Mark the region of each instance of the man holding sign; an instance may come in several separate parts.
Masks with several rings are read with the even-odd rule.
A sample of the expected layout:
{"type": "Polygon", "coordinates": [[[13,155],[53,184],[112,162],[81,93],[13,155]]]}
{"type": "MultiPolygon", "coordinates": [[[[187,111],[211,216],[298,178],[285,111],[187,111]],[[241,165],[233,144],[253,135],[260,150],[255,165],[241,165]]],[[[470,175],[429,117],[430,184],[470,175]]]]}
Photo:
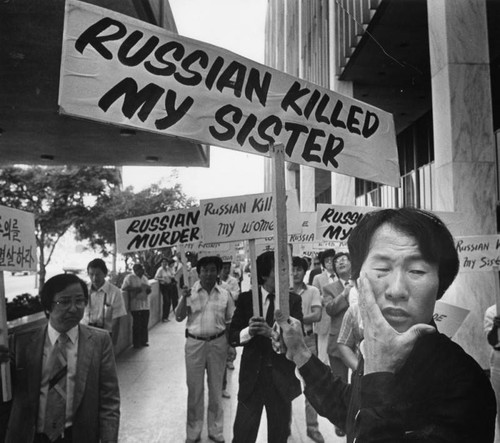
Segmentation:
{"type": "Polygon", "coordinates": [[[459,261],[452,236],[444,224],[433,214],[412,208],[380,210],[367,215],[352,232],[348,242],[352,265],[352,275],[358,282],[359,302],[364,328],[364,340],[361,345],[362,357],[350,385],[332,375],[328,367],[311,354],[303,340],[300,322],[292,318],[287,319],[279,312],[276,316],[283,331],[283,338],[287,347],[287,357],[294,361],[305,382],[305,394],[319,413],[347,431],[348,442],[373,442],[434,441],[454,443],[492,442],[494,437],[496,404],[491,385],[480,366],[455,343],[444,335],[437,332],[432,317],[436,300],[442,296],[458,273],[459,261]]]}

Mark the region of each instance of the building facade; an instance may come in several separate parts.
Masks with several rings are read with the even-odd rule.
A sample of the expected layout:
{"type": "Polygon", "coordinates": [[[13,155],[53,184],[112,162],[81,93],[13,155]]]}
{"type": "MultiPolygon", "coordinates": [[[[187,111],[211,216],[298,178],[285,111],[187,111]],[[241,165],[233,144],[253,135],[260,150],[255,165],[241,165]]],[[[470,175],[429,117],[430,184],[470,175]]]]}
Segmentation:
{"type": "MultiPolygon", "coordinates": [[[[459,222],[449,226],[456,236],[496,234],[498,192],[496,131],[500,125],[500,50],[499,27],[494,24],[500,16],[500,3],[492,0],[318,0],[269,0],[266,29],[266,65],[370,104],[393,114],[397,136],[401,181],[398,188],[287,163],[287,187],[299,190],[301,211],[315,211],[317,203],[385,207],[413,206],[438,212],[453,212],[459,222]]],[[[488,367],[489,351],[483,331],[483,318],[486,308],[495,302],[495,275],[491,272],[461,273],[443,298],[445,302],[471,310],[454,339],[484,367],[488,367]]],[[[271,189],[271,167],[266,167],[266,191],[271,189]]]]}

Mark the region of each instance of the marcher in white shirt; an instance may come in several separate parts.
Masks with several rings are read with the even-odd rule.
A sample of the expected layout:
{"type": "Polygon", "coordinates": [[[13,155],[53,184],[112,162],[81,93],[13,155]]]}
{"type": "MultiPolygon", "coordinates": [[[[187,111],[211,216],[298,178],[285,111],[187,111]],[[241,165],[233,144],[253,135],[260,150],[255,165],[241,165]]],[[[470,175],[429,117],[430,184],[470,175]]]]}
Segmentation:
{"type": "Polygon", "coordinates": [[[89,300],[81,323],[107,330],[110,334],[114,343],[116,343],[119,331],[119,318],[127,314],[126,308],[121,290],[106,279],[108,272],[105,262],[101,259],[94,259],[87,264],[87,272],[90,279],[89,292],[89,300]]]}

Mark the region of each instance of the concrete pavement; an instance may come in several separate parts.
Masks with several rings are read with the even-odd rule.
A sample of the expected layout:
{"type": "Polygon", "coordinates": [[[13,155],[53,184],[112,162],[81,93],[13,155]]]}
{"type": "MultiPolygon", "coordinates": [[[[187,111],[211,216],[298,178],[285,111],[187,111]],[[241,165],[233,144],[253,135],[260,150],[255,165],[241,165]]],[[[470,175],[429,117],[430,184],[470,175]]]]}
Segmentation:
{"type": "MultiPolygon", "coordinates": [[[[185,427],[187,403],[187,389],[185,379],[184,350],[184,322],[179,323],[172,321],[159,324],[150,330],[149,347],[138,349],[131,348],[121,353],[117,360],[118,372],[121,394],[121,421],[119,442],[124,443],[181,443],[185,441],[185,427]]],[[[232,427],[236,411],[237,400],[239,363],[242,349],[238,349],[238,357],[235,362],[235,370],[228,371],[228,390],[231,394],[231,399],[224,399],[225,409],[224,435],[227,443],[232,440],[232,427]]],[[[302,395],[293,402],[292,434],[288,443],[304,443],[313,442],[306,435],[304,411],[304,397],[302,395]]],[[[320,429],[327,443],[344,443],[346,438],[336,437],[333,425],[323,418],[319,417],[320,429]]],[[[257,442],[263,443],[267,441],[265,412],[262,419],[257,442]]],[[[209,443],[205,422],[201,443],[209,443]]]]}

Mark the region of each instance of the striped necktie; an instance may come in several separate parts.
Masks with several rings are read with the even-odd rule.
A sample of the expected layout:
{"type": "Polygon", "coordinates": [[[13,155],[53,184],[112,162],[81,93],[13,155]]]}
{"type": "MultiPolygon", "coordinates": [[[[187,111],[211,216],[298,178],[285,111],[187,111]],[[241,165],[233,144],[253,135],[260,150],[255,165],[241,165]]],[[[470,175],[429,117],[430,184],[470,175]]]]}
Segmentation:
{"type": "Polygon", "coordinates": [[[49,388],[47,398],[46,410],[44,426],[44,433],[52,442],[56,439],[64,432],[66,417],[66,404],[67,394],[66,390],[67,380],[67,345],[69,338],[66,333],[61,333],[56,342],[49,357],[48,363],[48,367],[50,371],[49,388]]]}

